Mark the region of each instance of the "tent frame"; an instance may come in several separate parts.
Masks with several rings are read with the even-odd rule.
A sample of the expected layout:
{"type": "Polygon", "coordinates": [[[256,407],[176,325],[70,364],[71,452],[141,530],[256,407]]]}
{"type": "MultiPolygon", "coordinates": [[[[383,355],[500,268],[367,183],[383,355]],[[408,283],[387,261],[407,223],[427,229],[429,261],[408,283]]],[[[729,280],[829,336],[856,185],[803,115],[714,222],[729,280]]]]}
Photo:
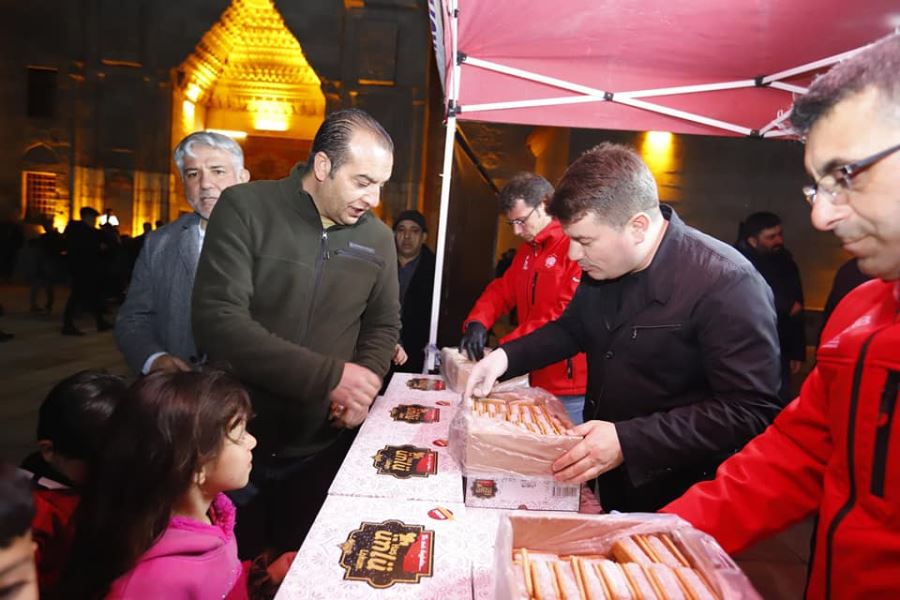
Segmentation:
{"type": "Polygon", "coordinates": [[[758,87],[767,87],[793,94],[805,94],[808,89],[783,80],[831,66],[852,56],[865,49],[867,45],[772,74],[751,79],[674,87],[613,92],[592,87],[470,56],[459,51],[459,15],[458,0],[438,0],[439,5],[445,9],[442,16],[448,23],[452,59],[446,92],[447,104],[447,115],[436,253],[436,265],[429,337],[424,368],[425,373],[432,371],[436,364],[438,350],[436,344],[442,287],[453,154],[458,115],[470,112],[480,112],[594,102],[613,102],[747,136],[776,138],[794,135],[783,125],[790,111],[781,111],[768,124],[756,129],[642,100],[648,98],[758,87]],[[463,105],[458,104],[463,64],[547,85],[578,94],[560,97],[463,105]]]}

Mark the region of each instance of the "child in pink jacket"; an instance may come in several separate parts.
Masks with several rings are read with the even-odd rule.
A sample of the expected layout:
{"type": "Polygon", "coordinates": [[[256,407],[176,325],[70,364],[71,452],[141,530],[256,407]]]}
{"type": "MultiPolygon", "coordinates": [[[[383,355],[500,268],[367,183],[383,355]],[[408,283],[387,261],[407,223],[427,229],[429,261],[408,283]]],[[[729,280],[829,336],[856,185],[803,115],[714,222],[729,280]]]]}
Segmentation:
{"type": "Polygon", "coordinates": [[[255,438],[245,430],[250,408],[247,392],[232,378],[219,372],[154,373],[139,380],[113,414],[101,458],[89,475],[78,514],[73,558],[63,589],[74,598],[144,599],[153,598],[205,600],[248,599],[248,577],[271,593],[284,574],[292,556],[286,555],[267,570],[264,566],[252,574],[251,564],[239,562],[234,534],[235,508],[223,492],[244,487],[250,475],[255,438]]]}

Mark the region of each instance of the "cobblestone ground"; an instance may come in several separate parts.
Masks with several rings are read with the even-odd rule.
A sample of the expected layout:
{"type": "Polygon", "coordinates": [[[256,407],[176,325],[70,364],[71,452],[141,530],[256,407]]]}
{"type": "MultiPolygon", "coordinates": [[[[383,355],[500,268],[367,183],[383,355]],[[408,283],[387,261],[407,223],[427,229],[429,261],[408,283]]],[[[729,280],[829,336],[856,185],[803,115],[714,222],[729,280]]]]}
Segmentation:
{"type": "MultiPolygon", "coordinates": [[[[83,369],[104,369],[116,374],[130,377],[130,371],[116,348],[111,331],[97,333],[92,318],[88,316],[82,317],[77,321],[79,328],[87,334],[80,337],[61,336],[61,316],[69,290],[61,286],[57,286],[55,303],[52,314],[34,314],[29,311],[28,288],[23,285],[0,284],[0,301],[5,313],[0,319],[0,330],[16,335],[12,340],[0,343],[0,458],[17,463],[33,448],[38,408],[44,397],[56,382],[69,375],[83,369]]],[[[112,306],[107,319],[114,320],[116,306],[112,306]]]]}

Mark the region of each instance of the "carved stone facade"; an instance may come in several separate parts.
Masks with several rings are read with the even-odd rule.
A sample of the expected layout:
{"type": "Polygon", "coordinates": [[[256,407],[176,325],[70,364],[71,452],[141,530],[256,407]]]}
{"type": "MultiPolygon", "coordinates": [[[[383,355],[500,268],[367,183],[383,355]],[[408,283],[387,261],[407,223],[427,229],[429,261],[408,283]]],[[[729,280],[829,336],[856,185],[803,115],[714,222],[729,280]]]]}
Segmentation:
{"type": "Polygon", "coordinates": [[[305,160],[311,139],[326,111],[355,105],[370,111],[393,135],[396,147],[394,178],[387,188],[381,213],[388,220],[401,209],[422,204],[424,132],[430,44],[425,0],[378,0],[342,3],[335,0],[180,0],[176,3],[141,0],[31,0],[27,3],[3,1],[4,16],[0,29],[0,217],[37,221],[40,214],[49,215],[60,228],[85,205],[115,210],[124,233],[140,232],[141,222],[172,219],[186,209],[170,154],[177,141],[192,128],[238,130],[253,177],[281,177],[296,161],[305,160]]]}

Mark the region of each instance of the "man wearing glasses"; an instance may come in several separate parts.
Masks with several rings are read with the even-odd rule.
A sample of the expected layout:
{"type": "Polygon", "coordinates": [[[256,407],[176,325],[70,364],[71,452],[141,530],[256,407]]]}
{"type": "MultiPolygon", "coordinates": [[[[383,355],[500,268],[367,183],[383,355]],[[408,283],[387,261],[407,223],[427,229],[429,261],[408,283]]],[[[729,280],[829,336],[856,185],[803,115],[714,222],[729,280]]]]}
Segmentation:
{"type": "MultiPolygon", "coordinates": [[[[553,194],[553,187],[545,178],[532,173],[523,172],[514,176],[499,193],[500,208],[516,235],[523,239],[510,266],[502,276],[492,281],[479,298],[464,322],[464,333],[459,349],[474,360],[482,360],[487,339],[487,332],[499,318],[515,309],[519,325],[499,342],[504,343],[524,336],[559,316],[569,303],[581,279],[581,267],[568,257],[569,241],[558,222],[547,213],[545,203],[553,194]]],[[[581,353],[530,372],[531,386],[544,388],[560,398],[574,424],[582,423],[587,370],[585,355],[581,353]]]]}
{"type": "Polygon", "coordinates": [[[900,417],[895,418],[900,382],[900,118],[900,35],[893,35],[840,64],[813,83],[807,94],[796,101],[790,118],[795,129],[806,138],[805,167],[816,182],[804,189],[815,228],[835,233],[845,249],[857,257],[862,272],[876,278],[850,292],[836,308],[825,327],[817,356],[817,365],[804,384],[799,397],[786,408],[769,429],[721,466],[714,481],[699,484],[663,510],[675,513],[715,536],[727,551],[736,552],[811,515],[818,517],[807,598],[900,598],[900,471],[900,417]]]}

